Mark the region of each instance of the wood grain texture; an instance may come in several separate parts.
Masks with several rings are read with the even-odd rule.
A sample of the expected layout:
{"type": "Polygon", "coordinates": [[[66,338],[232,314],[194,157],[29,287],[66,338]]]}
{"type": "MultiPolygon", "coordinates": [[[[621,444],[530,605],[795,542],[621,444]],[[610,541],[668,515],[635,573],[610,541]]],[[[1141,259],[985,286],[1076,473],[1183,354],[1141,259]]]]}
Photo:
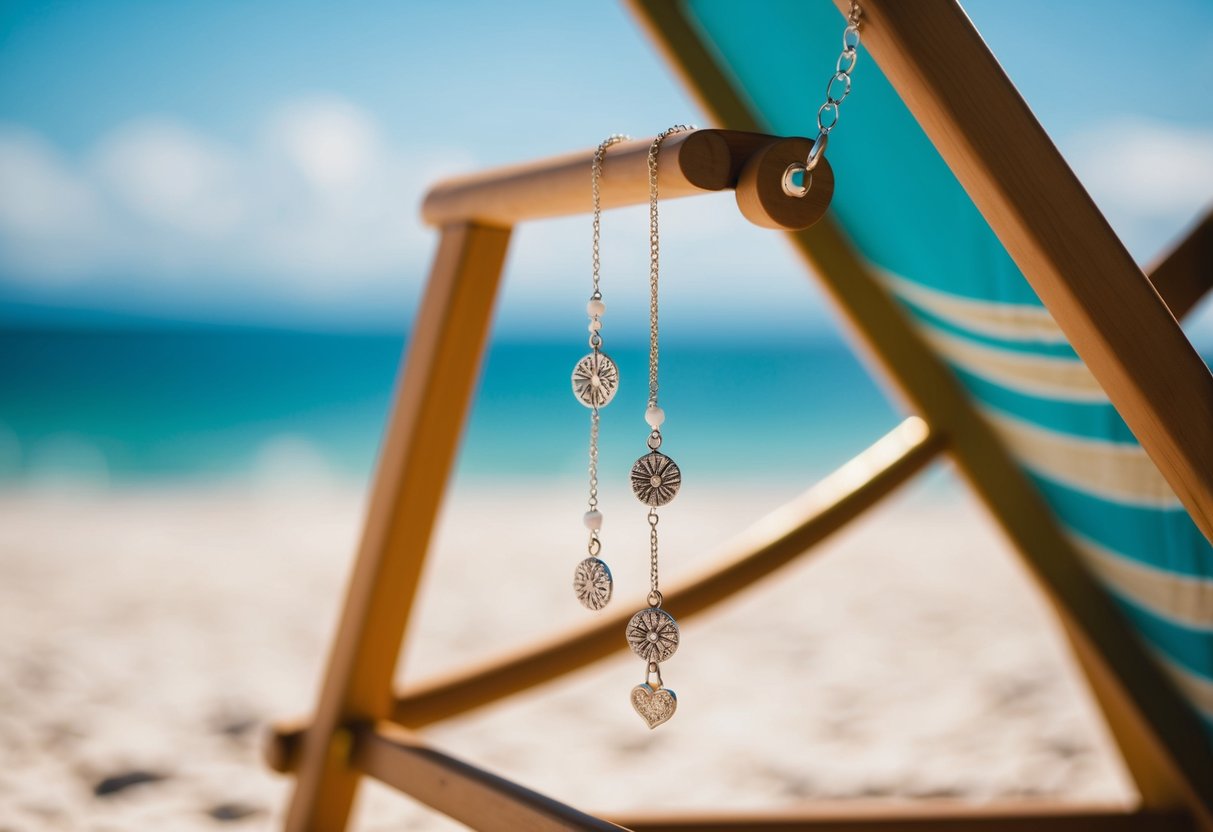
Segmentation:
{"type": "Polygon", "coordinates": [[[351,762],[359,770],[409,795],[424,804],[473,829],[500,832],[564,832],[569,829],[584,832],[618,832],[622,827],[592,816],[436,750],[405,729],[388,722],[359,729],[354,734],[351,762]]]}
{"type": "MultiPolygon", "coordinates": [[[[470,399],[511,225],[519,220],[588,211],[588,153],[559,161],[472,177],[438,187],[426,201],[426,220],[445,227],[379,466],[367,525],[313,726],[280,734],[267,753],[273,763],[300,773],[286,828],[336,830],[344,827],[360,773],[368,773],[479,829],[619,829],[423,746],[384,717],[420,724],[467,710],[586,664],[619,648],[596,643],[598,628],[617,642],[617,621],[391,699],[391,680],[430,534],[470,399]]],[[[1046,592],[1053,598],[1135,779],[1150,805],[1191,807],[1204,828],[1212,828],[1207,811],[1212,778],[1199,729],[1088,575],[1009,456],[968,404],[944,366],[930,354],[831,223],[796,236],[797,245],[827,276],[829,287],[910,402],[932,422],[885,468],[876,467],[864,493],[845,494],[777,540],[683,589],[681,615],[689,615],[785,564],[927,463],[945,434],[962,469],[1019,547],[1046,592]]],[[[989,194],[982,208],[1025,273],[1051,288],[1039,292],[1081,350],[1109,352],[1097,377],[1139,408],[1129,426],[1154,432],[1146,449],[1188,489],[1179,496],[1208,508],[1209,478],[1193,472],[1192,454],[1209,449],[1207,431],[1189,432],[1149,394],[1189,378],[1193,366],[1169,333],[1151,338],[1151,356],[1175,356],[1178,367],[1154,385],[1134,381],[1139,366],[1123,353],[1134,339],[1154,331],[1162,305],[1154,291],[1142,326],[1117,335],[1118,307],[1141,299],[1144,277],[1114,252],[1093,264],[1113,267],[1112,299],[1091,307],[1095,277],[1067,272],[1099,242],[1098,233],[1067,250],[1053,237],[1034,235],[1040,221],[1023,215],[1035,194],[1028,187],[989,194]]],[[[1187,828],[1174,812],[1051,808],[1014,814],[925,806],[879,816],[863,811],[795,818],[636,818],[644,829],[1151,829],[1187,828]]],[[[912,13],[892,11],[890,0],[871,0],[878,8],[873,29],[895,32],[881,48],[903,57],[902,77],[927,103],[910,106],[961,134],[944,156],[979,185],[1021,161],[1001,159],[981,142],[982,131],[959,130],[956,112],[938,98],[938,81],[916,63],[932,57],[926,23],[906,23],[912,13]]],[[[747,160],[772,137],[700,130],[682,139],[677,165],[662,165],[663,198],[734,187],[747,160]]],[[[637,165],[637,148],[623,148],[623,164],[603,190],[606,207],[647,201],[647,164],[637,165]]],[[[745,103],[725,94],[718,110],[735,115],[734,126],[753,126],[745,103]]],[[[1064,182],[1060,196],[1079,200],[1074,230],[1098,230],[1083,202],[1064,182]]],[[[1197,417],[1207,416],[1210,389],[1198,381],[1183,405],[1198,404],[1197,417]]],[[[937,13],[956,26],[956,8],[923,1],[926,18],[937,13]]],[[[689,62],[710,73],[710,57],[690,51],[689,62]]],[[[865,44],[880,43],[881,35],[865,32],[865,44]]],[[[650,18],[666,12],[650,1],[650,18]]]]}
{"type": "MultiPolygon", "coordinates": [[[[764,518],[734,540],[718,559],[719,564],[702,575],[681,582],[666,591],[665,604],[681,622],[736,594],[805,554],[816,544],[877,503],[926,467],[943,449],[943,438],[929,433],[923,420],[912,416],[879,441],[799,497],[764,518]]],[[[405,689],[395,702],[391,717],[400,724],[415,729],[473,710],[580,668],[625,649],[626,643],[620,636],[637,603],[567,636],[538,644],[472,668],[405,689]]],[[[280,726],[268,742],[267,758],[276,770],[287,771],[295,767],[304,724],[290,723],[280,726]]]]}
{"type": "Polygon", "coordinates": [[[1136,786],[1151,806],[1188,805],[1201,812],[1204,804],[1197,790],[1213,786],[1213,764],[1202,725],[1180,694],[1154,663],[1135,632],[1086,568],[1040,496],[990,426],[975,410],[949,369],[929,350],[901,311],[850,248],[835,226],[824,222],[795,236],[796,242],[817,273],[822,275],[832,298],[855,315],[851,322],[861,330],[898,389],[934,428],[949,436],[949,451],[958,468],[1013,543],[1029,573],[1058,616],[1136,786]]]}
{"type": "MultiPolygon", "coordinates": [[[[1199,816],[1203,829],[1213,829],[1208,808],[1213,801],[1213,766],[1202,725],[1175,688],[1148,655],[1136,635],[1084,567],[1047,506],[986,421],[979,416],[954,375],[922,339],[829,215],[813,228],[790,235],[859,342],[862,351],[896,394],[948,439],[950,456],[1006,533],[1058,615],[1134,781],[1148,805],[1165,807],[1183,805],[1199,816]]],[[[630,0],[633,11],[716,123],[741,129],[761,129],[753,108],[716,64],[694,27],[683,17],[683,4],[657,0],[630,0]]],[[[907,11],[940,5],[933,1],[904,5],[907,11]]],[[[865,29],[865,45],[873,33],[865,29]]]]}
{"type": "MultiPolygon", "coordinates": [[[[593,148],[561,157],[486,171],[440,182],[429,191],[422,205],[422,217],[431,225],[470,221],[507,228],[525,220],[589,213],[592,207],[590,177],[593,148]]],[[[747,131],[699,130],[667,137],[660,148],[658,186],[663,200],[735,188],[746,162],[759,150],[777,141],[778,137],[747,131]]],[[[648,138],[615,144],[605,153],[601,182],[601,199],[603,209],[647,203],[649,196],[648,138]]],[[[776,211],[768,221],[779,227],[792,227],[781,221],[784,216],[795,216],[798,200],[781,195],[782,199],[768,198],[761,203],[776,211]]]]}
{"type": "Polygon", "coordinates": [[[348,765],[349,735],[344,727],[355,722],[374,721],[391,713],[393,676],[434,521],[444,493],[466,417],[487,336],[496,290],[510,235],[508,230],[463,224],[445,228],[414,326],[374,480],[364,532],[312,725],[302,741],[296,787],[288,814],[286,830],[343,830],[358,783],[358,773],[348,765]]]}
{"type": "MultiPolygon", "coordinates": [[[[994,58],[959,5],[952,0],[865,0],[863,42],[1126,422],[1204,534],[1213,542],[1213,377],[1158,294],[1103,217],[994,58]]],[[[841,10],[850,6],[850,0],[834,0],[841,10]]]]}
{"type": "Polygon", "coordinates": [[[790,197],[783,191],[783,175],[790,165],[804,163],[813,144],[809,139],[789,138],[772,143],[756,152],[746,164],[736,188],[736,200],[743,216],[758,226],[778,230],[795,230],[807,228],[820,220],[828,208],[834,192],[834,175],[828,160],[821,156],[811,175],[809,192],[801,197],[790,197]]]}

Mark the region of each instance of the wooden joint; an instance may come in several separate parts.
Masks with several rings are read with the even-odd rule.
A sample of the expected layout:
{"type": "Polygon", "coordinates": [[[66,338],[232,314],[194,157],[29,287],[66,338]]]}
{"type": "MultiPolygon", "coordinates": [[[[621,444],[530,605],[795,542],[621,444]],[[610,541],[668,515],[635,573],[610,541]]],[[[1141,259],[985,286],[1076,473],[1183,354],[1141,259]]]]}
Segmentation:
{"type": "Polygon", "coordinates": [[[359,771],[411,796],[420,802],[473,829],[528,830],[532,832],[567,832],[572,829],[590,832],[618,832],[622,827],[587,814],[446,754],[427,745],[415,735],[398,726],[382,722],[374,726],[366,726],[355,733],[352,763],[359,771]]]}
{"type": "MultiPolygon", "coordinates": [[[[829,476],[740,535],[727,549],[719,565],[702,575],[675,586],[666,594],[666,603],[682,621],[708,609],[799,558],[818,543],[879,502],[926,467],[946,448],[946,437],[930,430],[924,420],[912,416],[829,476]]],[[[624,611],[556,640],[535,645],[495,661],[406,689],[395,701],[390,717],[398,724],[415,729],[473,710],[598,661],[624,648],[624,640],[620,636],[630,612],[624,611]]],[[[306,726],[295,722],[278,727],[266,741],[266,758],[272,768],[283,773],[295,770],[306,726]]]]}

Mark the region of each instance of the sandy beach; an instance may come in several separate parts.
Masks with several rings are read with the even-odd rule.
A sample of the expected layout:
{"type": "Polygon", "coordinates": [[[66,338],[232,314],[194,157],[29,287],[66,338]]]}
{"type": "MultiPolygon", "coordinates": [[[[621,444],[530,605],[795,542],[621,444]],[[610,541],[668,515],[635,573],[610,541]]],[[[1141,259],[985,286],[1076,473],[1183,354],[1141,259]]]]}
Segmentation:
{"type": "MultiPolygon", "coordinates": [[[[637,659],[629,654],[498,706],[434,728],[429,735],[444,749],[586,810],[784,806],[815,798],[944,797],[980,801],[1003,796],[1123,801],[1129,790],[1103,730],[1045,612],[980,509],[947,485],[902,494],[858,526],[712,615],[685,624],[680,653],[665,666],[665,682],[679,693],[676,720],[651,733],[630,710],[626,693],[641,677],[637,659]]],[[[279,823],[290,784],[262,764],[258,747],[266,721],[309,711],[363,512],[361,488],[313,483],[99,492],[9,491],[0,503],[0,829],[5,831],[272,828],[279,823]]],[[[446,506],[402,671],[416,678],[564,628],[588,615],[570,599],[567,576],[580,551],[576,489],[536,490],[522,482],[497,494],[479,485],[457,488],[446,506]]],[[[671,576],[704,567],[716,545],[798,489],[691,490],[663,521],[665,568],[671,576]]],[[[606,551],[620,587],[616,603],[633,603],[645,586],[644,523],[620,493],[607,492],[606,551]]],[[[361,794],[358,828],[435,830],[459,827],[374,784],[361,794]]]]}

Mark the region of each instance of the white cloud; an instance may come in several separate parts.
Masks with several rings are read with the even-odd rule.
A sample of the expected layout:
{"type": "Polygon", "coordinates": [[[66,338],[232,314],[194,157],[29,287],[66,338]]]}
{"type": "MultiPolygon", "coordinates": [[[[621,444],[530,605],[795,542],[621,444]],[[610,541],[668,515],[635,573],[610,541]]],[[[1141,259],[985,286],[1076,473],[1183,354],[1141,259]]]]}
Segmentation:
{"type": "Polygon", "coordinates": [[[112,275],[159,286],[171,278],[205,276],[222,292],[251,277],[298,296],[355,295],[386,286],[398,286],[403,275],[417,275],[433,245],[417,214],[425,184],[454,170],[472,167],[470,158],[444,149],[390,149],[373,117],[351,103],[333,96],[294,100],[268,116],[255,142],[232,147],[174,119],[146,116],[118,126],[78,159],[66,160],[41,137],[20,128],[0,126],[0,271],[5,279],[40,284],[55,276],[102,282],[112,275]]]}
{"type": "Polygon", "coordinates": [[[1065,144],[1067,155],[1080,179],[1118,232],[1141,259],[1149,259],[1213,200],[1213,132],[1129,116],[1100,123],[1071,137],[1065,144]]]}
{"type": "Polygon", "coordinates": [[[94,266],[99,256],[104,235],[102,214],[94,192],[78,173],[41,137],[30,131],[8,126],[0,126],[0,256],[13,271],[36,273],[40,276],[56,278],[86,270],[94,266]]]}
{"type": "MultiPolygon", "coordinates": [[[[1107,121],[1075,135],[1063,144],[1076,173],[1134,256],[1144,265],[1152,261],[1213,203],[1213,132],[1129,116],[1107,121]]],[[[1200,303],[1183,321],[1184,329],[1202,354],[1213,352],[1213,302],[1200,303]]]]}
{"type": "Polygon", "coordinates": [[[165,119],[144,119],[125,125],[105,138],[95,152],[92,164],[99,188],[133,212],[139,220],[153,226],[164,225],[201,239],[227,238],[244,218],[249,195],[241,190],[241,170],[235,154],[182,125],[165,119]]]}
{"type": "MultiPolygon", "coordinates": [[[[102,294],[112,292],[120,308],[124,293],[170,306],[176,296],[239,307],[288,301],[328,315],[368,309],[381,321],[406,316],[434,250],[437,235],[419,222],[419,205],[426,186],[447,175],[476,168],[474,153],[495,146],[493,133],[456,137],[446,147],[420,147],[388,137],[372,115],[346,99],[329,95],[292,99],[268,114],[246,143],[234,145],[171,118],[143,117],[118,126],[77,158],[68,159],[37,134],[19,127],[0,125],[0,279],[43,287],[73,280],[102,294]]],[[[819,329],[825,313],[819,295],[805,286],[803,266],[777,234],[751,226],[739,216],[730,193],[662,204],[663,296],[671,325],[717,332],[735,318],[819,329]]],[[[1208,202],[1213,190],[1213,133],[1127,117],[1096,125],[1063,141],[1068,158],[1113,225],[1139,257],[1148,259],[1208,202]]],[[[580,309],[589,282],[589,221],[581,216],[527,224],[516,232],[500,319],[517,325],[580,309]]],[[[647,219],[644,205],[607,213],[603,233],[603,287],[612,298],[612,327],[641,328],[647,293],[647,219]]]]}
{"type": "MultiPolygon", "coordinates": [[[[469,149],[419,147],[391,142],[370,114],[340,97],[317,96],[290,101],[268,115],[247,144],[234,146],[173,119],[145,116],[117,127],[76,160],[65,160],[36,135],[0,126],[0,279],[45,284],[52,275],[71,277],[121,301],[124,293],[162,304],[215,300],[243,309],[249,302],[273,305],[277,299],[339,316],[353,309],[370,310],[380,319],[403,320],[428,268],[438,236],[420,223],[419,208],[426,186],[443,177],[477,167],[469,149]]],[[[815,295],[805,287],[802,268],[778,234],[750,226],[738,213],[731,193],[662,204],[664,288],[672,325],[718,328],[737,316],[772,318],[785,324],[821,317],[815,295]]],[[[582,216],[527,224],[516,235],[500,317],[509,323],[529,323],[581,308],[589,285],[589,219],[582,216]]],[[[617,310],[646,307],[648,266],[647,207],[608,212],[603,224],[603,280],[617,310]]],[[[623,310],[614,325],[640,330],[646,318],[623,310]]],[[[491,147],[494,137],[490,132],[464,139],[466,148],[491,147]]]]}
{"type": "Polygon", "coordinates": [[[353,188],[366,183],[384,157],[378,129],[366,113],[343,99],[327,97],[293,103],[282,109],[271,121],[265,134],[271,148],[278,149],[312,186],[324,190],[341,190],[353,188]]]}

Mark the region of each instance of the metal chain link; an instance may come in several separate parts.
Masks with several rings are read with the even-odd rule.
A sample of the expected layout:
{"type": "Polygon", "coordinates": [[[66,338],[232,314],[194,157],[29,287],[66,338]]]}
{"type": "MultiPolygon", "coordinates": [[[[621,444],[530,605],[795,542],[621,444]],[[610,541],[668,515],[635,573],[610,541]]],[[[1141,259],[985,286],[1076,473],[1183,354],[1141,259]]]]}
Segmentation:
{"type": "Polygon", "coordinates": [[[650,147],[648,157],[649,179],[650,259],[650,339],[649,362],[649,397],[648,404],[655,407],[658,403],[659,322],[658,311],[659,255],[658,180],[658,159],[660,146],[667,137],[676,133],[697,129],[692,125],[677,124],[656,135],[650,147]]]}
{"type": "MultiPolygon", "coordinates": [[[[591,415],[591,429],[589,475],[590,490],[588,504],[588,511],[596,511],[598,503],[597,497],[598,483],[597,473],[598,459],[598,444],[599,412],[597,408],[593,408],[591,415]]],[[[601,543],[598,529],[591,529],[587,546],[588,556],[597,557],[601,550],[601,543]]]]}
{"type": "MultiPolygon", "coordinates": [[[[591,411],[591,420],[589,450],[589,488],[588,511],[596,511],[598,506],[598,446],[600,419],[599,409],[595,406],[591,411]]],[[[591,542],[598,539],[598,530],[591,530],[591,542]]]]}
{"type": "MultiPolygon", "coordinates": [[[[697,129],[692,125],[677,124],[656,135],[650,147],[648,157],[649,176],[650,258],[650,339],[649,362],[649,407],[658,407],[659,325],[658,292],[659,284],[659,268],[658,159],[661,145],[668,136],[697,129]]],[[[651,507],[648,514],[650,529],[650,590],[648,601],[651,607],[660,607],[663,599],[659,589],[658,537],[657,526],[659,519],[656,507],[651,507]]],[[[661,445],[660,428],[653,428],[648,441],[649,447],[654,450],[661,445]]]]}
{"type": "Polygon", "coordinates": [[[658,541],[657,525],[659,521],[658,510],[654,507],[649,509],[648,518],[650,529],[650,550],[651,554],[650,571],[650,584],[651,588],[648,599],[651,606],[660,607],[663,600],[659,588],[658,541]]]}
{"type": "Polygon", "coordinates": [[[860,43],[860,26],[862,11],[856,2],[852,1],[842,39],[843,49],[836,63],[835,72],[827,83],[825,103],[818,109],[817,120],[819,135],[828,135],[837,125],[840,114],[840,106],[851,91],[851,74],[857,61],[857,48],[860,43]],[[839,82],[843,84],[840,95],[836,95],[836,86],[839,82]]]}
{"type": "Polygon", "coordinates": [[[601,142],[598,146],[593,157],[591,175],[593,210],[592,263],[592,299],[602,299],[599,287],[600,269],[601,190],[600,183],[606,151],[610,146],[632,138],[625,134],[613,134],[601,142]]]}
{"type": "MultiPolygon", "coordinates": [[[[612,134],[599,144],[593,156],[591,170],[591,186],[593,210],[592,237],[592,289],[591,300],[601,300],[600,282],[601,178],[606,151],[608,147],[631,138],[624,134],[612,134]]],[[[595,406],[591,410],[588,475],[589,479],[588,512],[596,511],[598,506],[598,453],[600,418],[599,408],[595,406]]],[[[598,529],[590,529],[588,552],[591,557],[596,557],[602,549],[598,529]]],[[[598,330],[593,330],[588,343],[596,354],[600,349],[602,340],[598,330]]]]}
{"type": "Polygon", "coordinates": [[[837,125],[841,114],[841,105],[850,93],[852,86],[851,74],[857,62],[862,10],[856,0],[852,0],[842,38],[843,48],[836,62],[835,70],[826,85],[826,101],[818,109],[816,118],[818,133],[804,163],[794,163],[785,170],[782,183],[785,194],[796,197],[803,197],[808,194],[812,184],[812,173],[825,153],[830,134],[837,125]],[[794,180],[796,173],[802,177],[798,185],[794,180]]]}

